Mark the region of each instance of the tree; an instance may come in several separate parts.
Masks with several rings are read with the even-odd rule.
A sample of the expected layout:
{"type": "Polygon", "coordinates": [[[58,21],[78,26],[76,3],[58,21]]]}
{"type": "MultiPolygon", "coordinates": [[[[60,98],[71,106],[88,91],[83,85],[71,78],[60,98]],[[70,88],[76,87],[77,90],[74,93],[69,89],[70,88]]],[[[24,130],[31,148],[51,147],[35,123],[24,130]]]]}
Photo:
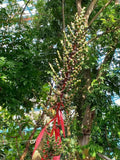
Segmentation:
{"type": "MultiPolygon", "coordinates": [[[[112,102],[111,101],[111,96],[116,92],[119,96],[118,82],[119,84],[119,73],[117,74],[115,70],[119,70],[116,65],[116,69],[111,69],[110,64],[114,62],[115,64],[118,61],[114,59],[115,49],[120,46],[118,41],[119,33],[119,24],[117,10],[117,5],[114,9],[107,11],[111,4],[113,5],[112,1],[108,1],[103,7],[103,2],[98,2],[93,0],[89,3],[80,3],[83,1],[76,1],[79,16],[81,13],[81,8],[82,8],[81,4],[87,6],[86,12],[84,18],[85,16],[85,26],[87,27],[88,35],[88,45],[90,42],[90,46],[88,50],[89,56],[87,55],[83,58],[84,66],[80,72],[81,76],[79,78],[83,83],[79,87],[78,93],[74,96],[74,103],[77,107],[77,111],[78,115],[77,120],[78,126],[81,127],[77,129],[78,141],[81,146],[88,145],[90,139],[91,131],[94,131],[94,128],[92,128],[93,121],[96,114],[101,118],[102,114],[106,114],[109,108],[116,108],[116,107],[111,106],[112,102]],[[118,78],[117,79],[117,83],[112,84],[110,79],[114,77],[118,78]],[[101,64],[98,63],[99,58],[103,56],[104,55],[106,56],[101,64]],[[99,36],[98,31],[103,31],[99,36]],[[111,41],[105,40],[106,36],[111,41]],[[114,35],[113,35],[111,31],[114,31],[114,35]],[[109,70],[110,74],[107,74],[109,70]],[[99,100],[97,99],[99,95],[99,100]],[[83,125],[83,129],[81,129],[82,127],[83,125]]],[[[97,152],[101,146],[94,147],[92,146],[89,148],[94,151],[93,153],[97,152]]],[[[112,148],[106,147],[107,151],[112,148]]],[[[113,154],[118,154],[118,148],[116,153],[113,154]]],[[[117,137],[119,136],[117,131],[117,137]]],[[[96,120],[96,124],[98,123],[96,120]]],[[[113,126],[115,125],[113,122],[113,126]]],[[[108,133],[108,135],[110,131],[112,133],[110,130],[108,133]]],[[[106,126],[107,128],[107,123],[106,126]]]]}
{"type": "Polygon", "coordinates": [[[1,72],[0,70],[1,75],[0,82],[1,86],[0,91],[0,98],[1,96],[0,105],[3,107],[7,107],[10,112],[14,113],[19,112],[16,114],[23,114],[24,111],[28,112],[34,104],[29,100],[34,97],[36,97],[36,99],[40,97],[40,93],[41,91],[42,85],[44,85],[48,79],[48,76],[47,71],[49,71],[49,68],[43,65],[45,61],[44,57],[40,54],[40,50],[36,47],[36,44],[39,48],[39,46],[35,41],[34,29],[32,29],[30,25],[29,25],[24,22],[19,25],[15,23],[18,22],[19,24],[18,14],[16,13],[21,11],[19,7],[15,2],[15,4],[12,9],[10,3],[8,7],[9,8],[2,8],[1,11],[1,26],[2,28],[0,34],[0,39],[1,53],[0,62],[1,72]],[[14,10],[14,6],[19,8],[14,10]],[[23,107],[21,110],[21,106],[23,107]],[[11,8],[11,13],[10,11],[11,8]]]}
{"type": "MultiPolygon", "coordinates": [[[[0,49],[1,47],[0,54],[0,106],[2,106],[2,110],[0,112],[1,117],[0,126],[0,134],[3,140],[0,143],[1,147],[0,148],[0,152],[8,159],[16,158],[20,159],[21,154],[25,147],[26,142],[30,142],[31,139],[33,139],[34,133],[37,134],[37,130],[40,126],[38,122],[42,122],[42,117],[36,124],[36,119],[32,119],[27,116],[26,117],[26,113],[31,112],[31,108],[34,108],[35,103],[38,103],[37,99],[42,96],[46,99],[47,88],[46,82],[48,81],[49,77],[49,73],[47,73],[50,69],[44,62],[47,60],[41,55],[39,50],[36,46],[34,31],[29,24],[28,25],[25,21],[21,21],[22,18],[19,17],[19,14],[23,13],[23,8],[20,8],[16,1],[9,1],[8,5],[5,9],[1,7],[0,12],[0,28],[1,26],[0,35],[0,49]],[[29,128],[29,132],[25,133],[26,128],[29,128]],[[32,98],[36,99],[36,102],[31,101],[32,98]],[[31,133],[32,135],[29,140],[28,140],[31,133]],[[32,132],[30,129],[32,128],[34,128],[32,132]],[[15,151],[13,154],[13,150],[15,151]]],[[[32,150],[30,151],[30,157],[28,154],[27,159],[31,159],[32,150]]],[[[39,104],[37,108],[40,108],[39,104]]]]}
{"type": "MultiPolygon", "coordinates": [[[[66,0],[65,3],[65,8],[64,13],[62,10],[62,5],[61,1],[55,1],[51,0],[46,3],[41,2],[41,3],[37,5],[38,13],[37,17],[39,21],[34,23],[35,33],[34,31],[34,36],[37,40],[34,47],[36,54],[41,50],[44,56],[47,55],[48,60],[46,60],[45,65],[47,66],[48,61],[50,61],[55,69],[54,57],[57,57],[56,50],[59,49],[61,54],[63,51],[63,58],[65,53],[59,42],[63,35],[62,31],[64,27],[62,27],[62,13],[65,15],[64,21],[66,25],[65,30],[67,35],[68,29],[67,24],[73,21],[75,13],[78,9],[78,14],[80,17],[83,6],[87,7],[86,8],[84,18],[85,16],[85,34],[84,36],[87,40],[87,44],[86,51],[81,54],[81,59],[80,64],[82,69],[80,70],[78,78],[82,82],[77,84],[72,101],[71,109],[75,110],[76,113],[74,117],[65,114],[67,120],[66,135],[68,136],[64,141],[66,149],[64,149],[63,159],[67,157],[69,160],[69,152],[71,152],[74,157],[85,159],[88,155],[89,157],[88,150],[92,157],[100,156],[105,158],[104,154],[109,157],[119,156],[119,150],[117,145],[119,141],[119,132],[118,128],[119,116],[119,108],[113,104],[111,100],[111,96],[115,93],[119,96],[119,63],[115,56],[115,49],[119,47],[119,42],[118,40],[120,35],[119,32],[120,25],[119,20],[119,5],[115,6],[115,2],[106,0],[102,1],[98,1],[94,0],[90,1],[83,1],[79,0],[70,2],[66,0]],[[104,60],[100,63],[100,58],[104,56],[104,60]],[[76,105],[76,109],[72,109],[72,105],[76,105]],[[54,53],[53,57],[47,53],[54,53]],[[113,68],[111,68],[111,64],[115,64],[113,68]],[[116,120],[114,116],[113,116],[116,112],[116,120]],[[106,135],[103,139],[102,135],[106,135]],[[52,57],[51,62],[49,58],[52,57]],[[42,40],[42,43],[39,41],[42,40]],[[113,155],[110,154],[113,152],[113,155]]],[[[23,97],[27,97],[28,102],[33,95],[33,92],[31,93],[31,89],[24,92],[23,97]],[[30,96],[27,95],[30,91],[30,96]]],[[[43,112],[42,117],[46,113],[51,117],[50,113],[46,110],[46,106],[48,106],[47,102],[45,107],[43,104],[43,112]]],[[[28,152],[29,143],[27,143],[26,148],[23,154],[23,160],[28,152]]],[[[38,93],[38,88],[39,83],[36,82],[35,93],[38,93]]],[[[30,52],[33,47],[28,48],[28,55],[31,56],[30,52]]],[[[29,68],[24,75],[28,75],[29,68]]],[[[73,46],[74,41],[71,42],[70,38],[69,41],[73,46]]],[[[39,74],[34,70],[35,76],[39,74]]],[[[59,68],[54,70],[59,73],[59,68]]],[[[29,34],[32,29],[26,31],[29,34]]],[[[2,58],[2,62],[4,62],[6,58],[2,58]]],[[[20,104],[25,108],[24,103],[20,104]]],[[[31,40],[26,44],[30,44],[31,40]]],[[[9,75],[7,71],[5,75],[9,75]]],[[[28,39],[25,39],[25,44],[28,39]]],[[[62,67],[62,62],[59,66],[62,67]]],[[[34,135],[31,134],[30,138],[34,135]]],[[[33,69],[33,65],[30,63],[33,69]]],[[[45,70],[46,71],[48,67],[46,67],[45,70]]],[[[5,101],[3,96],[3,102],[5,101]]],[[[36,59],[38,60],[39,55],[36,59]]],[[[10,108],[14,108],[14,106],[10,108]]],[[[39,76],[38,79],[39,82],[39,76]]],[[[46,93],[45,96],[46,99],[46,93]]]]}
{"type": "MultiPolygon", "coordinates": [[[[31,135],[31,130],[30,130],[34,125],[33,121],[32,120],[29,116],[24,115],[21,117],[17,115],[15,116],[10,113],[5,109],[1,108],[0,111],[0,121],[1,119],[0,126],[0,159],[9,159],[7,160],[14,159],[20,159],[20,157],[25,146],[25,142],[26,143],[29,136],[30,133],[31,135]],[[29,129],[29,133],[27,133],[26,129],[29,129]]],[[[32,154],[32,144],[29,150],[30,155],[32,154]]],[[[29,159],[32,157],[30,156],[28,154],[27,159],[29,159]]]]}

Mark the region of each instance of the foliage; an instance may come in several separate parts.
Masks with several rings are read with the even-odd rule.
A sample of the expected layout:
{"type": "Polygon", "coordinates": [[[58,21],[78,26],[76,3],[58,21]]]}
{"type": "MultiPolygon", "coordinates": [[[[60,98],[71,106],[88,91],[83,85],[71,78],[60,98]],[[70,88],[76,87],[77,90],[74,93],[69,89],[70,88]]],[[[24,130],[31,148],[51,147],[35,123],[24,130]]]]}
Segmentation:
{"type": "MultiPolygon", "coordinates": [[[[8,23],[7,22],[7,24],[2,21],[1,24],[3,26],[0,33],[0,44],[1,48],[0,55],[1,55],[0,60],[0,69],[1,67],[0,73],[1,77],[0,78],[0,98],[1,96],[0,102],[1,106],[6,107],[7,107],[10,112],[14,113],[18,112],[18,114],[23,114],[24,111],[28,112],[31,108],[33,105],[30,100],[31,98],[36,97],[36,99],[40,97],[41,95],[41,89],[43,84],[48,80],[48,76],[47,72],[50,68],[44,66],[43,64],[45,60],[41,54],[40,51],[41,50],[37,51],[35,40],[34,31],[31,27],[32,26],[27,25],[27,24],[19,26],[18,24],[14,25],[14,21],[11,23],[9,21],[9,17],[8,16],[8,23]],[[25,109],[19,109],[21,105],[25,109]],[[11,24],[8,27],[9,22],[11,24]]],[[[0,10],[4,10],[4,14],[10,14],[6,12],[9,10],[7,9],[2,9],[0,10]]],[[[5,22],[6,22],[6,16],[1,16],[4,18],[5,22]]]]}
{"type": "MultiPolygon", "coordinates": [[[[67,137],[63,140],[62,159],[71,158],[75,159],[79,155],[82,160],[85,156],[84,150],[88,148],[91,156],[100,159],[97,154],[98,152],[104,154],[109,157],[118,159],[120,154],[119,147],[120,130],[118,125],[120,121],[120,112],[119,107],[114,104],[112,98],[113,94],[120,95],[120,86],[119,57],[116,56],[116,51],[120,46],[120,30],[119,32],[120,22],[119,20],[120,16],[120,5],[115,6],[113,0],[101,13],[86,30],[84,38],[87,40],[88,44],[85,51],[80,55],[80,66],[81,68],[77,77],[80,82],[70,91],[75,93],[73,98],[72,105],[68,107],[69,113],[73,109],[76,114],[65,114],[66,133],[67,137]],[[78,143],[83,135],[83,129],[81,127],[87,106],[90,106],[91,111],[95,111],[95,116],[91,131],[90,141],[88,145],[82,146],[78,143]],[[69,126],[71,135],[68,136],[67,126],[69,126]]],[[[34,97],[37,103],[39,103],[38,107],[45,110],[45,106],[40,106],[41,103],[40,98],[43,104],[46,101],[49,90],[50,92],[50,87],[46,82],[51,80],[52,73],[48,64],[49,61],[58,74],[59,76],[59,69],[54,58],[58,58],[57,54],[57,50],[61,52],[61,57],[63,57],[64,50],[59,41],[64,38],[62,31],[62,3],[60,0],[56,1],[52,0],[46,2],[39,0],[35,6],[37,10],[37,14],[33,18],[33,22],[29,25],[22,21],[21,24],[19,16],[23,10],[17,4],[15,1],[13,6],[13,1],[10,2],[7,8],[1,8],[0,13],[0,28],[1,26],[0,37],[0,103],[2,110],[0,113],[4,119],[1,119],[1,130],[5,131],[6,142],[11,141],[11,138],[6,136],[17,136],[17,142],[22,141],[22,137],[19,134],[20,129],[18,123],[13,118],[15,114],[18,118],[20,114],[20,124],[24,120],[25,124],[20,132],[23,132],[25,127],[34,127],[34,125],[29,118],[24,116],[25,113],[30,111],[34,104],[30,99],[34,97]],[[6,132],[7,129],[10,132],[6,132]]],[[[25,147],[25,144],[17,143],[18,148],[22,151],[18,152],[15,137],[11,143],[1,146],[0,154],[6,154],[8,159],[14,159],[14,157],[19,159],[25,147]],[[12,153],[13,149],[16,153],[12,153]]],[[[75,0],[65,0],[65,12],[66,34],[69,35],[69,28],[67,25],[72,21],[77,10],[75,0]]],[[[107,0],[103,0],[97,2],[89,18],[88,25],[99,10],[103,7],[107,0]]],[[[82,1],[82,7],[86,7],[87,10],[91,1],[86,1],[82,1]]],[[[71,35],[70,36],[68,41],[72,46],[75,42],[71,35]]],[[[30,147],[30,157],[26,157],[27,160],[31,158],[33,144],[30,147]]],[[[29,138],[30,132],[24,137],[25,141],[29,138]]],[[[39,132],[38,130],[34,137],[36,138],[39,132]]],[[[60,68],[64,65],[60,62],[60,68]]],[[[68,55],[70,51],[67,47],[68,55]]],[[[85,126],[84,130],[87,130],[85,126]]]]}
{"type": "MultiPolygon", "coordinates": [[[[13,115],[10,113],[5,109],[1,108],[0,113],[0,118],[1,116],[0,123],[0,138],[1,136],[0,145],[0,155],[1,159],[3,154],[5,158],[6,159],[10,160],[13,159],[20,159],[20,155],[21,155],[25,147],[25,145],[29,136],[31,132],[31,128],[35,125],[34,124],[32,120],[29,116],[25,115],[24,115],[21,117],[16,114],[17,115],[13,115]],[[26,131],[28,130],[29,132],[26,131]]],[[[29,152],[29,153],[31,156],[32,151],[32,147],[31,145],[29,152]]],[[[30,156],[29,155],[28,159],[32,157],[30,156]]]]}

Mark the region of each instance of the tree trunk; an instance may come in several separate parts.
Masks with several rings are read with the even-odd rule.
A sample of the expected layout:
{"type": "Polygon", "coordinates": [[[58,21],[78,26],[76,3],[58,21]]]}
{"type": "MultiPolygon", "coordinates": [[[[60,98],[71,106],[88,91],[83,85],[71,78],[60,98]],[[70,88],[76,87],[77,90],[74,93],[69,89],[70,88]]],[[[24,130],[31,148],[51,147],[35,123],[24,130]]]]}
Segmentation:
{"type": "Polygon", "coordinates": [[[30,145],[30,141],[31,141],[38,127],[40,127],[39,122],[42,121],[43,117],[44,119],[44,111],[41,116],[42,117],[38,117],[38,119],[36,123],[36,125],[33,130],[29,138],[27,143],[26,144],[26,148],[25,148],[21,157],[20,160],[24,160],[29,150],[30,145]]]}
{"type": "Polygon", "coordinates": [[[115,0],[115,5],[116,5],[120,4],[119,0],[115,0]]]}
{"type": "Polygon", "coordinates": [[[83,135],[79,141],[80,145],[83,146],[88,144],[90,139],[90,137],[92,126],[93,120],[95,115],[95,111],[91,111],[90,107],[88,106],[86,109],[85,113],[81,127],[82,129],[82,133],[83,135]]]}
{"type": "Polygon", "coordinates": [[[36,131],[38,126],[36,126],[32,132],[30,137],[29,138],[28,143],[27,141],[26,147],[20,159],[20,160],[24,160],[28,152],[30,144],[30,139],[31,141],[36,131]]]}
{"type": "Polygon", "coordinates": [[[62,15],[63,25],[63,29],[62,27],[64,33],[65,31],[65,19],[64,6],[65,0],[62,0],[62,15]]]}
{"type": "Polygon", "coordinates": [[[92,0],[88,8],[87,9],[86,13],[85,14],[85,26],[88,27],[88,21],[91,14],[96,4],[97,0],[92,0]]]}
{"type": "Polygon", "coordinates": [[[82,7],[81,4],[82,0],[76,0],[76,3],[78,15],[80,15],[82,7]]]}
{"type": "MultiPolygon", "coordinates": [[[[63,23],[62,30],[65,34],[65,0],[62,0],[62,19],[63,23]]],[[[65,36],[64,39],[64,46],[66,46],[65,36]]]]}
{"type": "MultiPolygon", "coordinates": [[[[92,127],[93,120],[95,116],[95,111],[91,111],[90,106],[88,106],[85,111],[84,117],[82,121],[81,128],[82,136],[80,136],[78,137],[78,141],[80,146],[84,146],[89,144],[90,138],[92,127]]],[[[85,159],[83,160],[95,160],[95,157],[90,157],[89,154],[89,149],[84,149],[83,152],[84,156],[85,154],[85,159]]]]}

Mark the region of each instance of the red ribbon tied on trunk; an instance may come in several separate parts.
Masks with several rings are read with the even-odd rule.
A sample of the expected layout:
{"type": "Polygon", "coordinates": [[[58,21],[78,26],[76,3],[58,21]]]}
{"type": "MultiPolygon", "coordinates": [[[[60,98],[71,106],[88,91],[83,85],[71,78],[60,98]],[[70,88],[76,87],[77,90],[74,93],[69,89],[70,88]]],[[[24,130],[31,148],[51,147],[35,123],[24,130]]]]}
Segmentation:
{"type": "MultiPolygon", "coordinates": [[[[58,110],[55,117],[50,121],[49,122],[47,125],[46,123],[46,125],[42,130],[38,136],[36,140],[36,141],[35,145],[34,150],[32,155],[32,157],[38,147],[43,137],[45,131],[48,135],[50,133],[48,133],[46,128],[52,121],[53,123],[53,125],[52,130],[50,134],[51,138],[53,135],[53,133],[55,133],[55,137],[56,143],[59,136],[59,139],[58,146],[61,142],[60,130],[56,125],[57,122],[59,126],[60,125],[64,136],[65,138],[65,133],[64,122],[62,112],[59,110],[58,110]]],[[[55,156],[54,155],[53,160],[60,160],[60,155],[59,156],[55,156]]],[[[44,160],[44,158],[41,158],[41,160],[44,160]]]]}
{"type": "Polygon", "coordinates": [[[44,127],[37,138],[36,141],[34,149],[32,156],[33,156],[33,155],[41,141],[45,131],[46,127],[44,127]]]}

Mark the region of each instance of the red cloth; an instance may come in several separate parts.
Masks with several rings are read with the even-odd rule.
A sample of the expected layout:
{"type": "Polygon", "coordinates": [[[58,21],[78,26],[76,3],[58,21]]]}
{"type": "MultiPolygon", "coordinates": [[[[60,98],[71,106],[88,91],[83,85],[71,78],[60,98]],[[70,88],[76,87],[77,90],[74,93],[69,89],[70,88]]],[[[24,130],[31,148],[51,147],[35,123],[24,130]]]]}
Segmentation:
{"type": "Polygon", "coordinates": [[[36,140],[36,141],[34,149],[32,156],[33,156],[33,155],[41,141],[46,128],[47,127],[43,128],[36,140]]]}
{"type": "MultiPolygon", "coordinates": [[[[46,131],[47,134],[49,134],[47,131],[46,126],[47,128],[47,125],[49,125],[52,121],[53,123],[53,125],[52,130],[50,134],[51,138],[52,137],[54,132],[55,132],[55,139],[57,143],[58,138],[59,136],[59,139],[58,146],[61,142],[60,130],[56,125],[57,122],[59,126],[60,124],[63,132],[64,138],[65,136],[64,122],[62,113],[59,109],[59,105],[58,108],[58,109],[55,117],[50,121],[49,122],[44,128],[42,130],[38,136],[36,140],[35,147],[32,155],[32,157],[34,153],[39,145],[41,141],[45,131],[46,131]]],[[[60,160],[60,155],[59,156],[55,156],[54,155],[53,160],[60,160]]],[[[41,158],[41,160],[44,160],[44,158],[41,158]]]]}
{"type": "Polygon", "coordinates": [[[53,160],[60,160],[60,155],[59,156],[55,156],[54,155],[53,160]]]}

